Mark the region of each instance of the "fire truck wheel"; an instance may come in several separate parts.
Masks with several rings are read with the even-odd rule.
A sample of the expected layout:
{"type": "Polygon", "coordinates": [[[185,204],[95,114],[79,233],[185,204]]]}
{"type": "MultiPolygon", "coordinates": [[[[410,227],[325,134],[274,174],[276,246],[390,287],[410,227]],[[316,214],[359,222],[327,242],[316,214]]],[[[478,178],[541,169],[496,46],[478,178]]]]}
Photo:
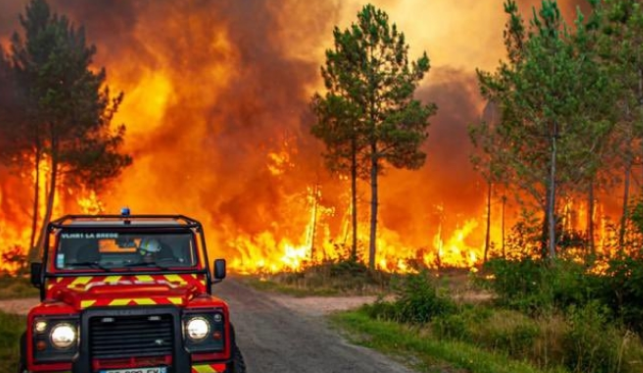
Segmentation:
{"type": "Polygon", "coordinates": [[[246,365],[240,350],[236,344],[235,344],[233,348],[233,367],[232,372],[235,373],[246,373],[246,365]]]}
{"type": "Polygon", "coordinates": [[[21,335],[20,342],[20,351],[19,364],[17,372],[20,373],[29,373],[26,366],[26,332],[21,335]]]}

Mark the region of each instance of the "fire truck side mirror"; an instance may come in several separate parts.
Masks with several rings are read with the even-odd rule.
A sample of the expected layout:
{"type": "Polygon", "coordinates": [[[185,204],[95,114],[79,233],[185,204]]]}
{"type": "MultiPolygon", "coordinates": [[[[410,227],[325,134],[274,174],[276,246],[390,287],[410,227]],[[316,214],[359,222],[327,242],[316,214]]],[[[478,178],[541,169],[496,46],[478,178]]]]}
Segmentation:
{"type": "Polygon", "coordinates": [[[31,263],[30,272],[30,280],[33,286],[40,288],[42,284],[41,280],[42,270],[42,263],[31,263]]]}
{"type": "Polygon", "coordinates": [[[214,262],[214,278],[215,282],[219,282],[223,280],[226,276],[226,263],[225,259],[216,259],[214,262]]]}

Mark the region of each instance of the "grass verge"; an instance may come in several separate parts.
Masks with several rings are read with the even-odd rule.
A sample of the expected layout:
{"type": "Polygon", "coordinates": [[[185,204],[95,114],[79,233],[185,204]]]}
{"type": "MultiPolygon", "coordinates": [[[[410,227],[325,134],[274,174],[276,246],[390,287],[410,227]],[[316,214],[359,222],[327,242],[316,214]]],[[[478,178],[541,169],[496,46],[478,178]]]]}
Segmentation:
{"type": "Polygon", "coordinates": [[[20,277],[6,276],[0,276],[0,299],[13,299],[20,298],[39,297],[39,290],[31,285],[29,279],[20,277]]]}
{"type": "Polygon", "coordinates": [[[566,373],[567,371],[561,368],[552,370],[541,370],[525,362],[517,361],[499,353],[492,353],[467,343],[456,341],[435,340],[430,336],[420,334],[418,330],[396,323],[371,319],[363,310],[332,314],[331,319],[334,324],[349,332],[353,342],[395,356],[405,355],[412,356],[417,363],[413,364],[416,369],[423,372],[455,372],[488,373],[566,373]]]}
{"type": "Polygon", "coordinates": [[[0,372],[15,372],[18,370],[19,348],[19,343],[20,337],[25,328],[27,317],[0,312],[0,372]]]}
{"type": "Polygon", "coordinates": [[[371,271],[363,263],[351,261],[330,261],[308,267],[300,271],[271,274],[266,274],[260,278],[253,276],[241,277],[242,281],[259,290],[277,292],[299,297],[312,296],[371,295],[380,295],[390,291],[389,285],[391,274],[379,271],[371,271]]]}
{"type": "Polygon", "coordinates": [[[266,279],[262,279],[254,277],[245,277],[241,280],[246,284],[257,290],[290,295],[296,297],[319,296],[336,296],[341,294],[338,290],[331,288],[321,288],[299,287],[293,285],[281,283],[266,279]]]}

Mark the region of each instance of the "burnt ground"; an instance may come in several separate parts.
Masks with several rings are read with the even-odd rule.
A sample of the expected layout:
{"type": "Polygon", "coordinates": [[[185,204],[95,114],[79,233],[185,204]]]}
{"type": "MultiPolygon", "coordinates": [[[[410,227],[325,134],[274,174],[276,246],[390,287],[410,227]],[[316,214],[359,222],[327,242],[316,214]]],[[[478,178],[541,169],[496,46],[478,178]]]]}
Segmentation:
{"type": "MultiPolygon", "coordinates": [[[[336,373],[344,372],[359,373],[401,372],[408,373],[413,371],[374,351],[362,347],[351,345],[330,328],[320,309],[330,310],[328,304],[333,303],[340,308],[345,308],[342,304],[357,305],[355,299],[323,298],[310,298],[304,301],[294,298],[263,293],[244,286],[233,280],[227,280],[214,287],[214,293],[227,300],[231,308],[231,317],[236,329],[238,344],[243,354],[250,373],[336,373]]],[[[368,301],[368,297],[363,297],[362,301],[368,301]]]]}
{"type": "MultiPolygon", "coordinates": [[[[227,301],[231,309],[231,317],[236,329],[237,342],[244,356],[249,373],[373,373],[388,372],[413,373],[408,368],[372,350],[350,344],[331,328],[324,316],[335,310],[350,308],[374,300],[374,297],[322,297],[294,298],[289,296],[260,292],[243,285],[233,279],[229,279],[214,287],[214,293],[227,301]]],[[[38,299],[0,300],[0,311],[26,314],[38,299]]]]}

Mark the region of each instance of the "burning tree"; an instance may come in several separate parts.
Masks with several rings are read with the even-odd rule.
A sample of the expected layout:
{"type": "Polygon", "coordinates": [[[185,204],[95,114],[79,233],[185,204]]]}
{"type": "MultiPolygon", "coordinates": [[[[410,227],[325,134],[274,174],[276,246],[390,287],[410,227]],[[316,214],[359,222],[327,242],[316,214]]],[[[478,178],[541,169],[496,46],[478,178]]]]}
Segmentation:
{"type": "Polygon", "coordinates": [[[498,146],[485,151],[502,152],[503,169],[517,189],[531,196],[542,209],[544,218],[542,240],[543,256],[556,257],[557,195],[566,189],[573,191],[581,181],[592,180],[600,162],[600,151],[613,127],[612,122],[604,120],[610,106],[610,84],[607,72],[599,62],[596,45],[598,16],[594,13],[587,23],[579,13],[574,32],[567,27],[555,1],[544,1],[539,13],[534,10],[531,28],[527,29],[520,15],[515,1],[509,0],[504,3],[509,19],[504,35],[509,61],[501,64],[495,74],[478,71],[478,77],[483,96],[499,104],[502,113],[499,125],[492,130],[500,139],[498,146]]]}
{"type": "Polygon", "coordinates": [[[369,265],[372,270],[375,266],[378,204],[378,178],[386,164],[398,168],[417,169],[425,163],[426,154],[419,149],[427,136],[428,118],[438,110],[434,104],[423,104],[413,98],[414,91],[430,67],[426,52],[416,61],[409,63],[408,49],[403,32],[399,32],[395,24],[390,27],[387,13],[367,4],[358,14],[358,22],[342,32],[336,27],[334,31],[335,48],[326,52],[327,63],[322,73],[327,90],[326,96],[316,95],[312,102],[318,117],[318,122],[312,129],[313,135],[325,141],[330,169],[350,168],[353,193],[353,256],[355,256],[356,219],[355,202],[356,178],[360,175],[371,180],[371,219],[369,253],[369,265]],[[361,168],[367,172],[360,173],[361,168]]]}
{"type": "Polygon", "coordinates": [[[630,192],[632,175],[636,160],[640,160],[643,156],[643,8],[639,2],[619,0],[606,0],[604,4],[604,35],[602,42],[607,63],[612,73],[613,80],[617,85],[618,89],[614,95],[617,100],[615,107],[617,111],[616,127],[611,140],[609,148],[612,152],[608,156],[612,161],[613,168],[623,172],[623,183],[622,210],[618,235],[618,242],[619,250],[623,250],[625,243],[625,236],[628,219],[631,215],[628,207],[631,202],[630,192]]]}
{"type": "Polygon", "coordinates": [[[12,124],[20,130],[13,132],[16,143],[24,145],[18,151],[32,160],[35,171],[33,225],[34,233],[37,228],[39,194],[42,162],[48,162],[48,185],[46,189],[46,204],[40,225],[42,229],[36,244],[31,247],[30,258],[36,257],[43,240],[44,230],[51,217],[59,184],[64,183],[73,187],[85,186],[94,189],[99,188],[104,181],[118,175],[122,169],[131,163],[131,158],[119,152],[125,129],[122,124],[114,132],[110,127],[111,120],[123,98],[122,93],[112,98],[105,82],[105,70],[92,68],[92,58],[96,52],[95,46],[87,46],[83,27],[74,27],[66,17],[53,14],[45,0],[33,0],[26,6],[26,15],[20,19],[24,32],[24,39],[17,33],[13,34],[11,65],[16,78],[18,95],[22,95],[26,120],[12,124]]]}

